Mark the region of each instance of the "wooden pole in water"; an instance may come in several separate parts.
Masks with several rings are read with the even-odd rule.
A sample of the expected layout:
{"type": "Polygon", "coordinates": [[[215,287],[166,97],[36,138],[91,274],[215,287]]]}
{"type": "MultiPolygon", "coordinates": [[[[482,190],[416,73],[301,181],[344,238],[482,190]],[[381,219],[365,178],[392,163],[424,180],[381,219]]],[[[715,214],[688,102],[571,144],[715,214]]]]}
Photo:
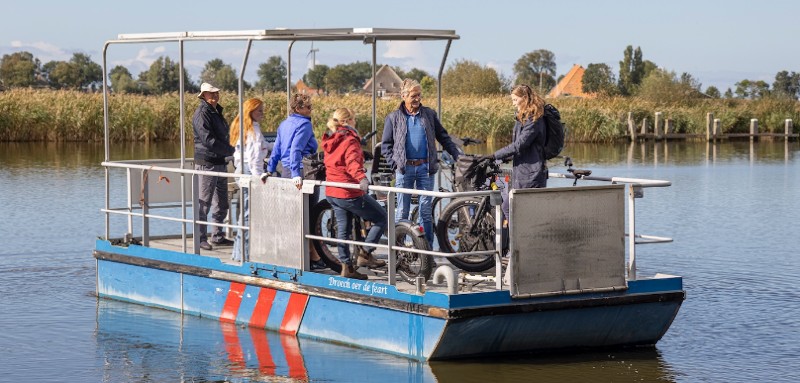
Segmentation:
{"type": "Polygon", "coordinates": [[[706,141],[711,141],[714,137],[714,132],[712,129],[715,127],[713,126],[714,120],[714,113],[706,113],[706,141]]]}
{"type": "Polygon", "coordinates": [[[660,140],[662,137],[662,112],[655,112],[655,115],[654,120],[655,118],[654,127],[654,132],[655,140],[660,140]]]}
{"type": "Polygon", "coordinates": [[[665,129],[664,130],[664,134],[665,136],[673,132],[673,122],[675,122],[671,119],[666,119],[665,129]]]}
{"type": "Polygon", "coordinates": [[[793,133],[793,120],[791,119],[785,119],[785,140],[788,141],[793,133]]]}
{"type": "Polygon", "coordinates": [[[712,136],[714,140],[721,138],[721,120],[719,119],[714,119],[713,122],[713,129],[712,136]]]}
{"type": "Polygon", "coordinates": [[[757,133],[758,135],[758,119],[751,119],[750,122],[750,141],[753,142],[756,138],[757,133]]]}
{"type": "Polygon", "coordinates": [[[647,120],[645,116],[642,121],[641,129],[640,133],[643,135],[645,135],[647,132],[647,120]]]}
{"type": "Polygon", "coordinates": [[[632,116],[632,112],[628,112],[628,120],[627,120],[629,132],[631,139],[632,142],[635,142],[637,138],[637,134],[635,124],[632,116]]]}

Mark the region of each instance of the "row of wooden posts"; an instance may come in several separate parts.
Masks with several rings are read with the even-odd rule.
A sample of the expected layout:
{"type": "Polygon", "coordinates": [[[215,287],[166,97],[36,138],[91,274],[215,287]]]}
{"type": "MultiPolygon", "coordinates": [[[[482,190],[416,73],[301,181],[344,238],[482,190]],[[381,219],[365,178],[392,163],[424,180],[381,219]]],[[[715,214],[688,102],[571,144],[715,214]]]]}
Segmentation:
{"type": "Polygon", "coordinates": [[[720,119],[715,119],[713,113],[707,113],[706,118],[706,133],[674,133],[673,119],[663,119],[662,112],[655,112],[653,131],[649,131],[649,126],[646,116],[642,121],[640,128],[637,128],[636,124],[633,119],[631,111],[628,114],[628,129],[631,141],[635,141],[638,139],[653,139],[657,140],[670,139],[704,138],[708,141],[712,141],[731,138],[749,138],[752,142],[760,137],[782,137],[786,140],[800,137],[800,134],[793,133],[793,123],[792,119],[785,119],[784,124],[784,133],[770,133],[764,132],[760,133],[758,129],[758,119],[750,119],[750,133],[722,133],[720,119]]]}

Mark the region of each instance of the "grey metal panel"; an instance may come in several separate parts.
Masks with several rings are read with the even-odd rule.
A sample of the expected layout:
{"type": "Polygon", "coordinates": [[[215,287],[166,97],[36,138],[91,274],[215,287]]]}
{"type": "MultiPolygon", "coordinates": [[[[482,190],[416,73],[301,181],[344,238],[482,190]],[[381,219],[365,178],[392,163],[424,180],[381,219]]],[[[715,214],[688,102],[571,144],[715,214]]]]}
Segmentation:
{"type": "Polygon", "coordinates": [[[250,191],[250,221],[251,225],[250,240],[250,260],[254,262],[267,263],[280,266],[302,269],[305,250],[304,236],[305,226],[303,210],[305,195],[298,190],[290,179],[272,177],[264,184],[252,181],[250,191]]]}
{"type": "Polygon", "coordinates": [[[567,294],[590,290],[626,289],[624,240],[625,234],[625,193],[624,185],[511,190],[510,207],[512,239],[511,246],[517,257],[514,263],[514,282],[517,286],[516,296],[567,294]]]}
{"type": "MultiPolygon", "coordinates": [[[[162,171],[148,171],[148,200],[150,204],[163,203],[180,203],[181,179],[180,174],[162,171]]],[[[145,170],[134,169],[130,169],[130,178],[128,182],[130,200],[136,205],[142,197],[142,172],[145,170]]],[[[128,163],[175,168],[180,169],[180,160],[168,160],[161,162],[145,161],[141,162],[133,161],[128,161],[128,163]]],[[[192,202],[191,188],[190,186],[185,189],[185,201],[192,202]]],[[[193,161],[189,162],[187,161],[185,165],[185,169],[193,169],[193,161]]],[[[187,174],[187,185],[190,185],[188,178],[187,174]]]]}

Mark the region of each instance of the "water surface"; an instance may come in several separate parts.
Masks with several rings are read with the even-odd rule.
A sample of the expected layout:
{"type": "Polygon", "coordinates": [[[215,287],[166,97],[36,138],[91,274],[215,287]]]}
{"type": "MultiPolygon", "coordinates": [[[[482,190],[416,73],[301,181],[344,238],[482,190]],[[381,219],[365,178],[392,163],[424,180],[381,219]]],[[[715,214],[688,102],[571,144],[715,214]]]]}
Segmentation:
{"type": "MultiPolygon", "coordinates": [[[[464,382],[509,381],[706,382],[799,381],[800,355],[800,259],[797,255],[800,208],[800,147],[796,141],[786,145],[781,141],[750,144],[745,141],[708,145],[704,143],[672,143],[621,145],[570,144],[567,149],[577,167],[590,168],[595,175],[665,179],[674,182],[671,188],[645,190],[645,198],[637,201],[637,226],[643,233],[673,237],[673,244],[641,246],[637,249],[639,274],[669,273],[683,276],[687,298],[671,329],[654,349],[509,357],[510,358],[421,363],[386,354],[222,325],[218,322],[130,304],[95,299],[95,264],[91,254],[94,239],[103,233],[103,218],[99,211],[104,202],[102,144],[0,144],[0,276],[0,381],[15,382],[309,381],[464,382]]],[[[179,145],[172,143],[155,145],[119,144],[111,158],[178,158],[179,145]]],[[[120,198],[125,191],[115,190],[111,195],[120,198]]],[[[554,166],[550,171],[563,171],[564,167],[554,166]]],[[[483,146],[471,150],[488,151],[483,146]]]]}

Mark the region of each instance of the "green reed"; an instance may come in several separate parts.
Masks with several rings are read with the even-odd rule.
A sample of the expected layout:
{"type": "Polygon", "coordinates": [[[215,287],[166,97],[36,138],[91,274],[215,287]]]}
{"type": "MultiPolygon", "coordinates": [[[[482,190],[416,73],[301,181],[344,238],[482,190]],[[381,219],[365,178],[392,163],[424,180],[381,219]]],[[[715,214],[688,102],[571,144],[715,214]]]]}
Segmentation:
{"type": "MultiPolygon", "coordinates": [[[[705,133],[706,113],[711,112],[720,119],[724,133],[748,132],[751,118],[759,119],[759,131],[783,133],[785,118],[800,122],[800,107],[797,101],[772,98],[757,100],[688,100],[676,103],[660,103],[633,98],[604,98],[591,100],[571,98],[549,100],[560,110],[568,129],[568,140],[575,142],[609,142],[626,138],[628,134],[627,119],[630,112],[638,130],[644,118],[652,128],[655,112],[662,112],[663,119],[672,119],[675,133],[705,133]]],[[[0,141],[100,141],[104,138],[102,94],[65,91],[13,89],[0,93],[0,141]]],[[[153,96],[113,94],[109,98],[109,138],[116,141],[180,140],[180,115],[178,93],[153,96]]],[[[513,124],[513,108],[507,95],[490,96],[459,96],[443,97],[441,118],[451,135],[468,136],[491,142],[509,142],[513,124]]],[[[364,95],[315,96],[312,123],[318,136],[323,132],[328,119],[334,110],[341,107],[352,108],[357,114],[357,129],[363,133],[371,131],[372,98],[364,95]]],[[[261,123],[263,131],[274,131],[287,114],[286,93],[263,93],[249,92],[245,98],[258,97],[265,101],[265,116],[261,123]]],[[[376,100],[376,128],[382,131],[385,116],[399,106],[399,98],[376,100]]],[[[192,115],[198,104],[195,94],[186,94],[184,116],[185,138],[192,139],[192,115]]],[[[223,92],[220,103],[225,107],[224,114],[229,122],[239,112],[236,95],[223,92]]],[[[436,97],[428,97],[422,101],[427,106],[436,108],[436,97]]]]}

